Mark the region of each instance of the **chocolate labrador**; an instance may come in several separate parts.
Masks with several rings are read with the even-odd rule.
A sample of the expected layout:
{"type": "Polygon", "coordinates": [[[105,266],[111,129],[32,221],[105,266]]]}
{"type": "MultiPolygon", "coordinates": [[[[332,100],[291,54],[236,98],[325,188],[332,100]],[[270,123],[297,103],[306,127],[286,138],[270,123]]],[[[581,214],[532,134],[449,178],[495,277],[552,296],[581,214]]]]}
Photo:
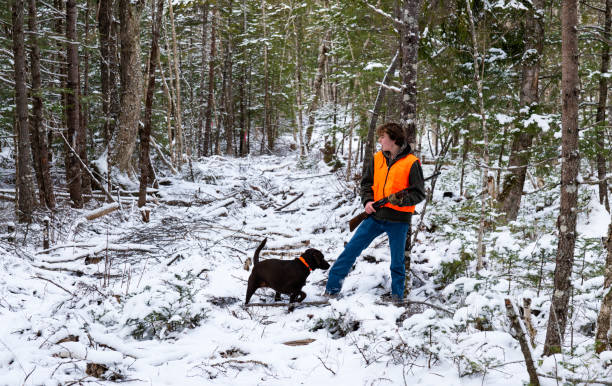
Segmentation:
{"type": "Polygon", "coordinates": [[[300,289],[305,285],[306,279],[312,270],[319,269],[327,270],[330,266],[324,259],[323,255],[319,250],[311,248],[307,249],[300,257],[292,260],[269,259],[259,262],[259,254],[267,242],[267,238],[260,243],[255,252],[253,262],[253,269],[249,278],[246,295],[245,304],[248,304],[251,297],[258,288],[267,287],[276,290],[275,301],[280,300],[280,294],[286,294],[290,296],[290,303],[302,301],[307,295],[300,289]]]}

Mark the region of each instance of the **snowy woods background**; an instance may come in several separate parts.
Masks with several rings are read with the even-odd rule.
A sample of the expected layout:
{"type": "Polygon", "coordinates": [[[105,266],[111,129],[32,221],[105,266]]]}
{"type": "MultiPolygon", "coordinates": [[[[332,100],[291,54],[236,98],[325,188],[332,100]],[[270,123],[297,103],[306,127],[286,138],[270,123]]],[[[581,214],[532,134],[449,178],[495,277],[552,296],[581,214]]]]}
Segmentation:
{"type": "Polygon", "coordinates": [[[612,227],[610,223],[611,107],[608,97],[611,0],[565,1],[318,1],[10,0],[0,11],[0,216],[0,385],[132,382],[138,384],[338,384],[612,384],[612,227]],[[342,298],[327,301],[321,297],[327,273],[315,270],[307,280],[305,305],[274,304],[272,290],[257,290],[252,307],[243,307],[250,256],[263,237],[270,239],[262,257],[292,259],[307,247],[319,248],[332,263],[350,237],[347,221],[362,210],[357,194],[362,165],[375,151],[375,125],[391,120],[402,123],[427,175],[442,172],[427,183],[428,195],[413,218],[409,301],[402,306],[381,301],[390,286],[387,238],[381,236],[363,253],[344,285],[342,298]]]}

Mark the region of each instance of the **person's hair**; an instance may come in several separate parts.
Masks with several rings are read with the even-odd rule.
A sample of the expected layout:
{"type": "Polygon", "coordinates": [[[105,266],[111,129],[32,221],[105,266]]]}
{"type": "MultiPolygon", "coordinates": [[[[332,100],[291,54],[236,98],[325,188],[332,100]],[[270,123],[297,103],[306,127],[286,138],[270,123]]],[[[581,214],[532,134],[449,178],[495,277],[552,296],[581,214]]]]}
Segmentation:
{"type": "Polygon", "coordinates": [[[388,122],[390,123],[385,123],[377,127],[376,132],[379,137],[383,135],[383,133],[387,133],[390,139],[394,140],[396,145],[400,147],[404,146],[405,139],[405,135],[403,130],[401,126],[394,122],[388,122]]]}

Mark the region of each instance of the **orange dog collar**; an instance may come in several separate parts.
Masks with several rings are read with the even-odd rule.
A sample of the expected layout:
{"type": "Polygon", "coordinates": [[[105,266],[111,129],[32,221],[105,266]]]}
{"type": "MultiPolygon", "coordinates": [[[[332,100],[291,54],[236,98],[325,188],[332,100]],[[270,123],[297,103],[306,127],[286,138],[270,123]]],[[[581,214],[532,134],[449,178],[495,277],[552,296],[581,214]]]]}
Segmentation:
{"type": "Polygon", "coordinates": [[[310,270],[308,271],[312,271],[312,270],[308,264],[302,256],[301,255],[298,259],[310,270]]]}

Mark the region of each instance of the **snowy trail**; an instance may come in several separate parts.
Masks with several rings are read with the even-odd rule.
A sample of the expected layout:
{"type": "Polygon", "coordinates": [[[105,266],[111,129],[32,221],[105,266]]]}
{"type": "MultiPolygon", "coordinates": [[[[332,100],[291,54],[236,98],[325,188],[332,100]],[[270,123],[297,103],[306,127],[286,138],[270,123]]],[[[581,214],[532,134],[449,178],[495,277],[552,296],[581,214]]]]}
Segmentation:
{"type": "MultiPolygon", "coordinates": [[[[426,282],[411,293],[411,299],[436,303],[440,300],[460,299],[443,306],[456,314],[451,316],[426,307],[399,307],[379,301],[389,289],[389,259],[385,236],[373,241],[344,282],[343,297],[324,306],[288,307],[243,307],[248,274],[243,265],[263,238],[269,237],[261,258],[295,258],[307,247],[319,248],[332,263],[350,237],[347,221],[362,208],[357,197],[347,200],[349,186],[323,167],[300,170],[293,159],[268,156],[236,160],[216,157],[194,165],[195,182],[167,178],[159,191],[159,206],[153,206],[150,223],[142,223],[136,205],[123,205],[123,211],[61,229],[68,229],[50,250],[5,251],[0,279],[0,381],[0,385],[95,383],[111,384],[114,380],[145,385],[283,385],[294,383],[308,385],[356,384],[493,385],[521,384],[528,379],[517,342],[504,330],[498,307],[506,295],[492,284],[486,293],[477,292],[484,281],[466,277],[438,292],[427,277],[446,254],[459,253],[455,243],[436,244],[426,231],[415,248],[413,266],[426,282]],[[494,313],[494,331],[479,331],[461,326],[487,309],[494,313]],[[489,366],[500,370],[483,371],[469,366],[489,366]],[[95,378],[96,371],[103,374],[106,380],[95,378]]],[[[328,273],[315,269],[306,282],[307,301],[320,301],[328,273]]],[[[258,289],[251,302],[273,302],[273,290],[258,289]]]]}

